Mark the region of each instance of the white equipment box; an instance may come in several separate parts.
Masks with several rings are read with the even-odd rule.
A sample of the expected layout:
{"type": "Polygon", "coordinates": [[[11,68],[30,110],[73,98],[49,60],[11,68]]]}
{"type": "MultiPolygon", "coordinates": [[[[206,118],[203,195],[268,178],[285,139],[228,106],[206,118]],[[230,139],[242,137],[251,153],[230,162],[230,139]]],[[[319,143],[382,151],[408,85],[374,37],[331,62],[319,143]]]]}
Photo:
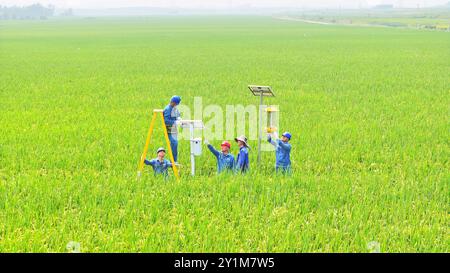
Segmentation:
{"type": "Polygon", "coordinates": [[[191,150],[195,157],[196,156],[200,156],[202,153],[202,139],[200,138],[193,138],[195,139],[191,139],[191,150]]]}
{"type": "Polygon", "coordinates": [[[200,138],[195,138],[194,135],[194,130],[197,129],[202,130],[204,129],[204,125],[202,121],[198,120],[182,120],[181,123],[181,128],[185,128],[190,130],[190,146],[191,152],[190,150],[191,156],[191,173],[193,177],[195,174],[195,156],[200,156],[202,153],[202,139],[200,138]]]}

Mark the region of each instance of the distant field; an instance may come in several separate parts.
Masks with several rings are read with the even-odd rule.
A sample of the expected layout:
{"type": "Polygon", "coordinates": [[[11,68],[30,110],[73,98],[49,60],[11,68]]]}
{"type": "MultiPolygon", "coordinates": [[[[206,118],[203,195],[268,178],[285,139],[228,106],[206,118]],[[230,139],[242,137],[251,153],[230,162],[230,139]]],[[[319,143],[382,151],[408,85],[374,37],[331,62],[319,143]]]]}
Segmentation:
{"type": "MultiPolygon", "coordinates": [[[[450,248],[448,229],[449,217],[449,173],[450,33],[405,29],[326,26],[262,17],[149,17],[0,22],[0,252],[65,252],[67,242],[80,242],[82,252],[352,252],[367,252],[369,242],[378,242],[382,252],[448,252],[450,248]],[[215,177],[215,158],[207,151],[197,160],[199,176],[189,179],[188,141],[181,142],[182,180],[157,181],[148,169],[140,181],[136,180],[137,163],[144,144],[152,109],[164,107],[172,94],[182,95],[183,104],[192,105],[194,96],[201,96],[204,104],[256,104],[245,87],[251,83],[272,85],[279,96],[272,102],[281,105],[281,131],[288,130],[293,134],[293,176],[282,178],[273,176],[274,153],[263,153],[263,167],[256,168],[256,148],[251,153],[251,173],[246,176],[215,177]]],[[[160,137],[152,143],[151,151],[164,144],[160,137]]]]}
{"type": "Polygon", "coordinates": [[[293,18],[299,18],[337,24],[367,25],[376,26],[398,27],[436,29],[443,31],[450,31],[450,9],[401,9],[383,10],[370,9],[366,10],[320,11],[293,12],[289,15],[293,18]]]}

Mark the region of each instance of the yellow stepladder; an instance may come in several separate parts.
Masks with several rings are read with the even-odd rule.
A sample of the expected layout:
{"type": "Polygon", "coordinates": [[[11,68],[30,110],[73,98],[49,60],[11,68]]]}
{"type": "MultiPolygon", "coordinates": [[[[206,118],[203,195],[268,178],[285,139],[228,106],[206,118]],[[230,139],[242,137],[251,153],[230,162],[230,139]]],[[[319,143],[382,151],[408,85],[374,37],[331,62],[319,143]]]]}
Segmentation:
{"type": "Polygon", "coordinates": [[[153,132],[154,127],[157,116],[159,113],[163,127],[164,134],[168,148],[170,159],[172,164],[172,168],[177,179],[179,179],[179,174],[178,169],[175,163],[168,135],[167,128],[166,128],[162,109],[154,109],[152,118],[145,145],[144,150],[141,156],[138,169],[138,179],[141,175],[142,171],[144,167],[144,163],[148,150],[148,149],[153,132]]]}

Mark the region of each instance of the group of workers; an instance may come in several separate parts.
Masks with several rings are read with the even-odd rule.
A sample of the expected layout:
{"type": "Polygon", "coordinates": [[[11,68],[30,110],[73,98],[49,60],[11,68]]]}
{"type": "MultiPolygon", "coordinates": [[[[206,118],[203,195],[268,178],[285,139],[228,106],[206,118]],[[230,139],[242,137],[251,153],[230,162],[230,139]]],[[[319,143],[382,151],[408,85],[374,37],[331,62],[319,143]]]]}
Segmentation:
{"type": "MultiPolygon", "coordinates": [[[[249,169],[250,162],[249,159],[249,153],[250,149],[247,138],[243,136],[235,138],[239,149],[236,159],[231,153],[231,143],[227,141],[223,141],[221,145],[221,151],[216,150],[206,138],[204,143],[217,159],[217,173],[227,172],[240,173],[246,173],[249,169]]],[[[181,97],[177,96],[173,96],[163,112],[164,120],[167,130],[175,165],[178,165],[178,133],[177,128],[182,122],[180,113],[177,107],[181,102],[181,97]]],[[[289,142],[291,139],[291,133],[285,132],[279,140],[277,133],[267,135],[267,141],[275,147],[276,159],[276,173],[291,174],[291,163],[290,159],[291,145],[289,142]]],[[[168,177],[168,168],[174,167],[169,160],[165,159],[166,151],[164,148],[159,148],[155,159],[149,160],[145,159],[144,163],[151,166],[153,168],[155,175],[161,174],[168,177]]]]}

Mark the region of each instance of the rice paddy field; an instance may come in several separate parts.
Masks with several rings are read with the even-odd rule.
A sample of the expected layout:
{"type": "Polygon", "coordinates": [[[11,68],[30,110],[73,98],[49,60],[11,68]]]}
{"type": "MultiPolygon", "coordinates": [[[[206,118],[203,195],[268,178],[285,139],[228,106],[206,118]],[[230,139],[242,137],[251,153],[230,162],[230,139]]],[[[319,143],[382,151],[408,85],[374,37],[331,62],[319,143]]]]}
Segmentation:
{"type": "MultiPolygon", "coordinates": [[[[79,243],[81,252],[371,252],[374,245],[382,252],[448,252],[450,248],[449,225],[449,181],[450,33],[405,29],[315,25],[260,16],[248,17],[169,16],[132,18],[84,18],[38,21],[0,21],[0,252],[67,252],[68,242],[79,243]],[[215,175],[215,157],[206,148],[197,160],[197,177],[189,177],[189,141],[180,141],[181,179],[158,180],[147,167],[140,181],[135,178],[153,108],[163,108],[174,93],[182,96],[182,104],[192,107],[194,97],[201,97],[204,105],[259,104],[246,88],[248,84],[272,85],[278,96],[269,101],[280,106],[280,130],[292,132],[293,176],[281,177],[273,174],[275,153],[264,153],[262,166],[256,166],[256,141],[250,141],[250,173],[244,176],[215,175]]],[[[164,141],[162,128],[157,127],[150,149],[151,155],[164,141]]],[[[237,153],[237,147],[233,142],[232,153],[237,153]]],[[[218,147],[220,140],[210,141],[218,147]]]]}
{"type": "Polygon", "coordinates": [[[404,28],[427,29],[431,29],[441,31],[450,31],[450,8],[431,8],[427,9],[393,9],[379,10],[375,9],[359,10],[329,10],[305,11],[300,13],[297,11],[291,11],[289,14],[291,18],[299,18],[326,23],[362,26],[395,27],[404,28]]]}

